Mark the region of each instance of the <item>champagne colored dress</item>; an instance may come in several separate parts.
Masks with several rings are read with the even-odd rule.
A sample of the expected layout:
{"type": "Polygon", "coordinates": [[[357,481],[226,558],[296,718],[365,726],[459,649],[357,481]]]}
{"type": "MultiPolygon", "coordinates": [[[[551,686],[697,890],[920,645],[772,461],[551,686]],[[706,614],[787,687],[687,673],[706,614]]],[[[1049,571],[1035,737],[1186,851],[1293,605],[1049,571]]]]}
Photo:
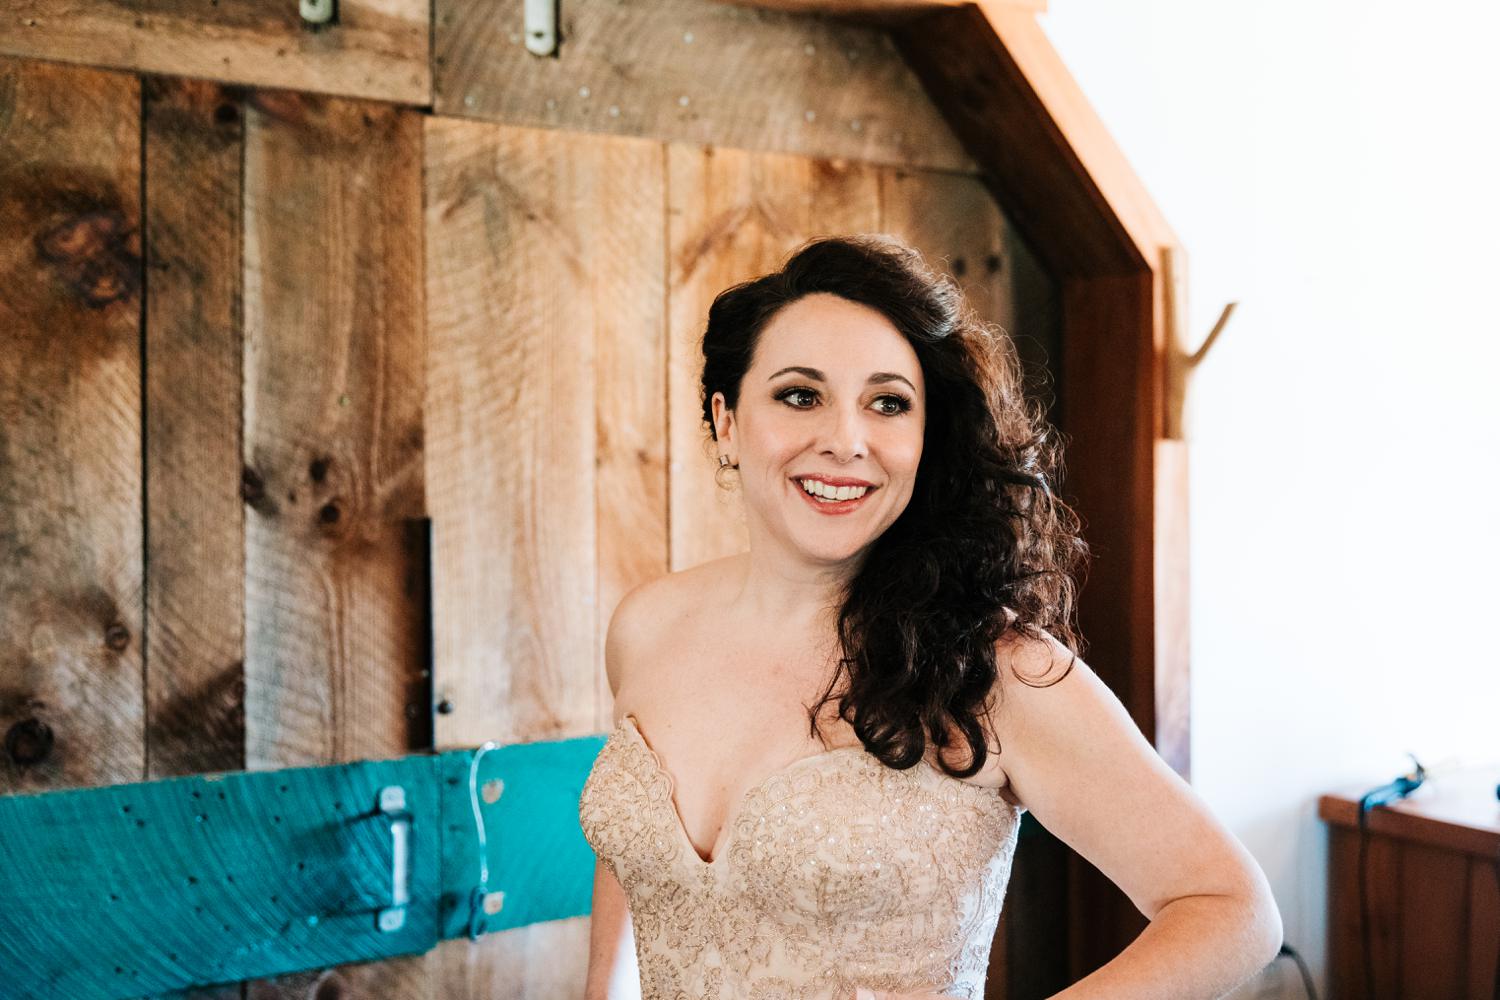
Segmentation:
{"type": "Polygon", "coordinates": [[[979,1000],[1024,808],[1007,802],[998,792],[951,777],[926,760],[904,771],[888,767],[858,744],[802,757],[767,776],[745,794],[715,857],[706,861],[690,841],[673,801],[673,778],[627,714],[607,737],[581,792],[578,815],[586,840],[627,894],[645,1000],[850,1000],[853,986],[915,992],[929,990],[979,1000]]]}

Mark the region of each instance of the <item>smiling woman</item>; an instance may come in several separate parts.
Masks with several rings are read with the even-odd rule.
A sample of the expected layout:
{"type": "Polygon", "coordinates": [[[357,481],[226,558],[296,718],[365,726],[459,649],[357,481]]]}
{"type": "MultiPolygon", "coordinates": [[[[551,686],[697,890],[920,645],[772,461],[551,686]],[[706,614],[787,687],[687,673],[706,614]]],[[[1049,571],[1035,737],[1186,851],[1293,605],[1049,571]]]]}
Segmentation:
{"type": "MultiPolygon", "coordinates": [[[[944,748],[956,740],[969,746],[969,766],[949,772],[967,778],[981,772],[988,754],[979,709],[994,685],[993,645],[1003,632],[1049,629],[1075,648],[1074,574],[1088,553],[1075,515],[1053,491],[1061,470],[1058,444],[1037,403],[1024,397],[1019,363],[1010,340],[974,314],[951,279],[930,269],[917,251],[888,237],[813,240],[777,273],[726,289],[712,305],[703,342],[703,415],[723,453],[738,470],[753,553],[791,548],[837,568],[838,631],[845,655],[825,687],[821,708],[841,679],[850,682],[839,711],[888,765],[905,768],[919,759],[929,740],[944,748]],[[848,479],[872,487],[857,504],[810,498],[807,482],[840,485],[848,479]]],[[[818,710],[808,720],[815,736],[818,710]]]]}
{"type": "Polygon", "coordinates": [[[1123,708],[1077,654],[1075,578],[1088,554],[1074,513],[1056,494],[1062,456],[1053,430],[1026,396],[1010,339],[974,315],[951,279],[932,271],[913,248],[885,236],[850,236],[805,243],[777,272],[726,289],[712,302],[703,339],[702,416],[724,474],[737,471],[750,551],[670,574],[627,593],[610,620],[605,655],[617,718],[580,795],[579,822],[597,857],[589,978],[590,998],[633,996],[607,990],[614,959],[632,929],[645,999],[980,997],[1023,812],[1028,811],[1117,883],[1154,924],[1124,954],[1061,995],[1159,998],[1219,995],[1270,960],[1280,927],[1260,870],[1145,741],[1123,708]]]}
{"type": "Polygon", "coordinates": [[[718,440],[736,452],[751,534],[767,535],[836,562],[847,562],[861,547],[882,535],[909,503],[922,450],[925,409],[921,365],[914,350],[878,310],[826,292],[815,292],[788,305],[772,318],[760,335],[754,363],[739,382],[745,387],[732,408],[722,390],[713,391],[710,410],[718,440]],[[816,359],[818,365],[781,363],[793,358],[816,359]],[[792,491],[802,500],[793,506],[782,502],[792,491]],[[806,519],[808,510],[837,520],[806,519]]]}

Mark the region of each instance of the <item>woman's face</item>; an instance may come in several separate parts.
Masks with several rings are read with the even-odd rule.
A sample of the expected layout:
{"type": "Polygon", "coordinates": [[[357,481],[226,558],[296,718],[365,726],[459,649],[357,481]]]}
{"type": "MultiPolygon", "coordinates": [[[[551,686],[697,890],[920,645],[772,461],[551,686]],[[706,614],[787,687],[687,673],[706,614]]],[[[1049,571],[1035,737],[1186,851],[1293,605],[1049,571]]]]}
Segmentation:
{"type": "Polygon", "coordinates": [[[880,311],[829,293],[812,293],[782,308],[764,328],[741,386],[737,409],[727,410],[722,392],[713,394],[712,407],[720,453],[737,462],[752,542],[769,537],[819,562],[840,562],[860,553],[894,522],[910,501],[921,456],[925,418],[925,386],[918,358],[910,344],[880,311]],[[804,483],[846,499],[830,501],[809,495],[804,483]]]}

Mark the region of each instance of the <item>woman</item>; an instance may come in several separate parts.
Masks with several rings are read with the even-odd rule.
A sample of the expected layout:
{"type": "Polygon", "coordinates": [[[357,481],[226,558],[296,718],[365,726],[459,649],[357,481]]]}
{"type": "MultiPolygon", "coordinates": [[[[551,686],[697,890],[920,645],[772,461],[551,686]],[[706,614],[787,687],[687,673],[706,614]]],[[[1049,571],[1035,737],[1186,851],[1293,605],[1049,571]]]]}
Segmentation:
{"type": "Polygon", "coordinates": [[[979,998],[1023,810],[1100,868],[1152,922],[1117,959],[1058,995],[1072,1000],[1219,996],[1270,962],[1280,945],[1280,917],[1258,865],[1146,742],[1118,701],[1075,652],[1073,579],[1087,553],[1076,516],[1054,493],[1061,461],[1052,430],[1025,397],[1013,349],[973,314],[952,281],[929,270],[915,250],[887,237],[851,237],[805,243],[778,272],[725,290],[712,304],[703,341],[702,402],[721,470],[737,470],[751,549],[635,587],[612,614],[605,645],[616,722],[582,790],[579,821],[597,856],[587,991],[590,1000],[634,996],[632,950],[645,1000],[838,1000],[927,996],[979,998]]]}

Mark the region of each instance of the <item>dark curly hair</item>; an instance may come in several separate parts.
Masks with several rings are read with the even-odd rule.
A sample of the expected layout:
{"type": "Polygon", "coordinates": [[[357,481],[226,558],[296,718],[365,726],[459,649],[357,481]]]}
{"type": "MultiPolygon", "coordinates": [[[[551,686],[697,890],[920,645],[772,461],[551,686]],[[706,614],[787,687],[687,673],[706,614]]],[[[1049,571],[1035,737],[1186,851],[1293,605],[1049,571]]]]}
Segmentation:
{"type": "Polygon", "coordinates": [[[1054,492],[1062,474],[1061,440],[1037,402],[1024,395],[1023,370],[1008,334],[978,318],[953,280],[930,267],[915,248],[886,234],[814,238],[795,250],[779,271],[727,288],[712,301],[703,338],[702,403],[710,439],[716,438],[710,400],[719,391],[733,410],[762,329],[779,310],[809,293],[828,292],[881,311],[916,351],[928,391],[924,441],[912,496],[902,514],[872,543],[862,564],[839,594],[838,633],[842,658],[810,715],[810,734],[819,737],[818,717],[844,675],[849,684],[838,700],[839,717],[849,722],[867,749],[890,767],[906,769],[923,759],[929,737],[941,751],[956,729],[971,749],[970,763],[960,771],[937,754],[945,773],[968,778],[982,769],[989,751],[981,718],[987,712],[998,675],[994,644],[1008,631],[1041,640],[1046,629],[1073,654],[1063,679],[1083,650],[1074,624],[1076,593],[1089,553],[1077,514],[1054,492]]]}

